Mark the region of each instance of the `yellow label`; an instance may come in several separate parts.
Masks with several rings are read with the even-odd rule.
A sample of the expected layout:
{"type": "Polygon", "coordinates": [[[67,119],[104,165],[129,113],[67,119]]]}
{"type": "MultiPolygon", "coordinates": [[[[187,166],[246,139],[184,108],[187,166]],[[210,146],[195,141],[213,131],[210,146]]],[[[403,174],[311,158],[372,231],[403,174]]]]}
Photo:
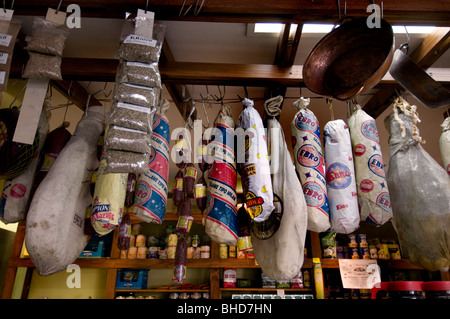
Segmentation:
{"type": "Polygon", "coordinates": [[[175,181],[175,187],[173,188],[181,190],[183,189],[183,178],[176,178],[175,181]]]}
{"type": "Polygon", "coordinates": [[[238,250],[241,251],[246,251],[252,249],[251,238],[252,237],[246,236],[244,237],[239,237],[237,242],[238,250]]]}
{"type": "Polygon", "coordinates": [[[195,167],[186,167],[186,171],[185,176],[188,177],[193,177],[195,178],[197,174],[197,171],[195,167]]]}
{"type": "Polygon", "coordinates": [[[201,184],[197,184],[194,189],[195,191],[195,199],[200,198],[206,197],[207,193],[207,188],[206,186],[201,184]]]}
{"type": "Polygon", "coordinates": [[[41,170],[49,170],[54,162],[56,158],[56,154],[45,154],[44,160],[42,165],[41,170]]]}

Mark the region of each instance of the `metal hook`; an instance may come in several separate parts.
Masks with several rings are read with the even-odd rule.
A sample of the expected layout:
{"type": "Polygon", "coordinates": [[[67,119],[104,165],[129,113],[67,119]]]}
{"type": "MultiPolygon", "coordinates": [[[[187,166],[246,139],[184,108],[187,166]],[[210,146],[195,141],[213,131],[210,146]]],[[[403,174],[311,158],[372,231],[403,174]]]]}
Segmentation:
{"type": "Polygon", "coordinates": [[[12,0],[11,6],[11,10],[13,10],[14,2],[14,0],[12,0]]]}
{"type": "Polygon", "coordinates": [[[109,83],[107,82],[106,81],[103,89],[103,91],[102,89],[104,95],[106,98],[110,96],[113,90],[109,90],[111,91],[108,93],[105,92],[107,84],[109,83]]]}
{"type": "Polygon", "coordinates": [[[204,3],[204,0],[202,0],[202,1],[199,7],[198,6],[198,10],[197,7],[199,0],[197,0],[195,5],[194,12],[194,16],[197,16],[200,12],[204,3]]]}
{"type": "Polygon", "coordinates": [[[28,82],[26,82],[24,86],[15,97],[12,101],[10,105],[9,104],[9,108],[11,108],[16,100],[22,93],[27,86],[28,82]]]}
{"type": "Polygon", "coordinates": [[[191,8],[192,6],[192,4],[188,7],[186,11],[183,14],[184,5],[185,7],[186,0],[184,0],[182,4],[181,8],[179,12],[179,16],[185,16],[191,8]]]}
{"type": "Polygon", "coordinates": [[[210,122],[209,119],[205,105],[205,102],[207,102],[211,108],[212,106],[208,99],[203,97],[203,96],[200,92],[200,94],[202,101],[202,107],[206,118],[207,126],[204,125],[202,120],[202,125],[204,128],[208,128],[210,126],[210,122]]]}
{"type": "Polygon", "coordinates": [[[222,92],[219,85],[218,84],[219,97],[217,95],[213,95],[215,99],[218,102],[222,102],[223,104],[223,98],[224,100],[225,94],[226,86],[224,86],[223,94],[222,92]]]}
{"type": "Polygon", "coordinates": [[[60,1],[55,12],[55,14],[58,14],[62,3],[62,0],[60,0],[60,1]]]}
{"type": "Polygon", "coordinates": [[[3,0],[3,8],[5,14],[6,12],[6,0],[3,0]]]}
{"type": "Polygon", "coordinates": [[[145,13],[147,13],[148,9],[148,0],[146,0],[145,13]]]}
{"type": "Polygon", "coordinates": [[[67,92],[68,97],[72,97],[70,90],[71,92],[71,89],[73,82],[71,79],[67,92]]]}

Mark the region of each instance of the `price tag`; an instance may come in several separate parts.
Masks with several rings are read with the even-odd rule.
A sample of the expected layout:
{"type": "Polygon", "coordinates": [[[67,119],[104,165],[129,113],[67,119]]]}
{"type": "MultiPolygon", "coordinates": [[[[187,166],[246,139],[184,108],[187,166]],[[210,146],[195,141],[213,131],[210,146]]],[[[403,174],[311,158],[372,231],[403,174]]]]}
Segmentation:
{"type": "Polygon", "coordinates": [[[0,8],[0,20],[4,20],[11,21],[14,11],[15,10],[12,10],[0,8]]]}
{"type": "Polygon", "coordinates": [[[381,282],[380,273],[380,269],[377,263],[377,260],[361,259],[338,259],[341,278],[342,280],[343,288],[348,289],[372,289],[376,283],[381,282]]]}
{"type": "Polygon", "coordinates": [[[48,8],[47,14],[45,19],[49,21],[53,22],[58,25],[60,25],[65,24],[66,18],[66,12],[59,10],[61,11],[55,12],[57,11],[51,8],[48,8]]]}

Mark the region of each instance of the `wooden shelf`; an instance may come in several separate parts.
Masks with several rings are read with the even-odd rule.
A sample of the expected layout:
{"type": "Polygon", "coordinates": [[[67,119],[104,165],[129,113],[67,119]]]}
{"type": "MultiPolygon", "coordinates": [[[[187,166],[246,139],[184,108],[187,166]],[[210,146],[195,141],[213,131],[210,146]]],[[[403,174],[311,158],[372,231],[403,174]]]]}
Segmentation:
{"type": "Polygon", "coordinates": [[[209,287],[208,289],[160,289],[156,288],[144,289],[124,289],[116,288],[116,293],[127,292],[136,292],[151,293],[160,292],[165,293],[170,292],[168,293],[174,292],[178,293],[183,292],[201,292],[201,293],[205,292],[209,292],[210,291],[209,287]]]}
{"type": "MultiPolygon", "coordinates": [[[[93,268],[114,269],[127,268],[131,269],[164,268],[174,268],[175,259],[122,259],[105,257],[103,258],[79,258],[73,262],[82,268],[93,268]]],[[[187,259],[187,268],[260,268],[255,259],[239,259],[235,258],[219,259],[187,259]]],[[[30,258],[14,258],[10,260],[10,265],[16,267],[26,267],[31,268],[35,266],[30,258]]],[[[312,260],[306,258],[302,268],[312,268],[312,260]]]]}
{"type": "MultiPolygon", "coordinates": [[[[407,259],[393,260],[387,260],[377,259],[377,261],[378,265],[382,268],[391,269],[415,269],[424,270],[424,268],[413,264],[408,260],[407,259]]],[[[321,262],[322,268],[339,268],[339,259],[321,259],[321,262]]]]}
{"type": "Polygon", "coordinates": [[[287,292],[310,292],[314,290],[311,288],[220,288],[221,291],[241,292],[255,291],[256,292],[275,292],[279,290],[283,290],[287,292]]]}

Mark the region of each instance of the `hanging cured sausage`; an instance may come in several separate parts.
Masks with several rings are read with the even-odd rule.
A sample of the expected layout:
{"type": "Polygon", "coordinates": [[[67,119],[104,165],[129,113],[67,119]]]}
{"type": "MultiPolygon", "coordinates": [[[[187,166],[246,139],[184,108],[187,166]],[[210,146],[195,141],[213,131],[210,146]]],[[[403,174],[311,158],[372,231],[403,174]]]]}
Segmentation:
{"type": "Polygon", "coordinates": [[[151,139],[151,143],[152,147],[150,157],[149,166],[150,174],[141,174],[139,178],[136,186],[134,208],[134,214],[140,219],[147,222],[151,222],[161,224],[164,219],[166,209],[168,193],[169,159],[170,131],[169,123],[166,114],[169,107],[169,103],[166,99],[157,110],[153,118],[153,131],[151,139]]]}
{"type": "Polygon", "coordinates": [[[381,226],[392,218],[391,202],[387,183],[386,181],[382,154],[378,134],[378,130],[374,119],[361,109],[361,106],[357,105],[356,110],[351,116],[348,121],[350,130],[354,157],[357,189],[361,220],[369,222],[377,226],[381,226]]]}
{"type": "Polygon", "coordinates": [[[330,228],[328,200],[327,195],[325,176],[325,169],[320,134],[320,130],[318,120],[312,111],[307,108],[310,99],[301,98],[294,102],[294,105],[298,110],[291,124],[291,130],[294,159],[296,170],[301,183],[308,208],[308,229],[317,232],[323,232],[330,228]]]}
{"type": "Polygon", "coordinates": [[[221,109],[215,121],[214,128],[208,148],[208,152],[211,156],[213,161],[208,176],[207,199],[207,216],[205,224],[205,232],[217,243],[235,246],[238,238],[237,212],[236,205],[237,201],[236,192],[236,169],[234,147],[234,122],[231,116],[231,107],[228,105],[222,105],[221,109]]]}
{"type": "Polygon", "coordinates": [[[325,157],[326,177],[330,214],[331,230],[337,233],[348,234],[359,228],[360,217],[358,205],[354,166],[351,141],[348,127],[343,120],[339,119],[328,122],[324,127],[325,147],[325,157]]]}

